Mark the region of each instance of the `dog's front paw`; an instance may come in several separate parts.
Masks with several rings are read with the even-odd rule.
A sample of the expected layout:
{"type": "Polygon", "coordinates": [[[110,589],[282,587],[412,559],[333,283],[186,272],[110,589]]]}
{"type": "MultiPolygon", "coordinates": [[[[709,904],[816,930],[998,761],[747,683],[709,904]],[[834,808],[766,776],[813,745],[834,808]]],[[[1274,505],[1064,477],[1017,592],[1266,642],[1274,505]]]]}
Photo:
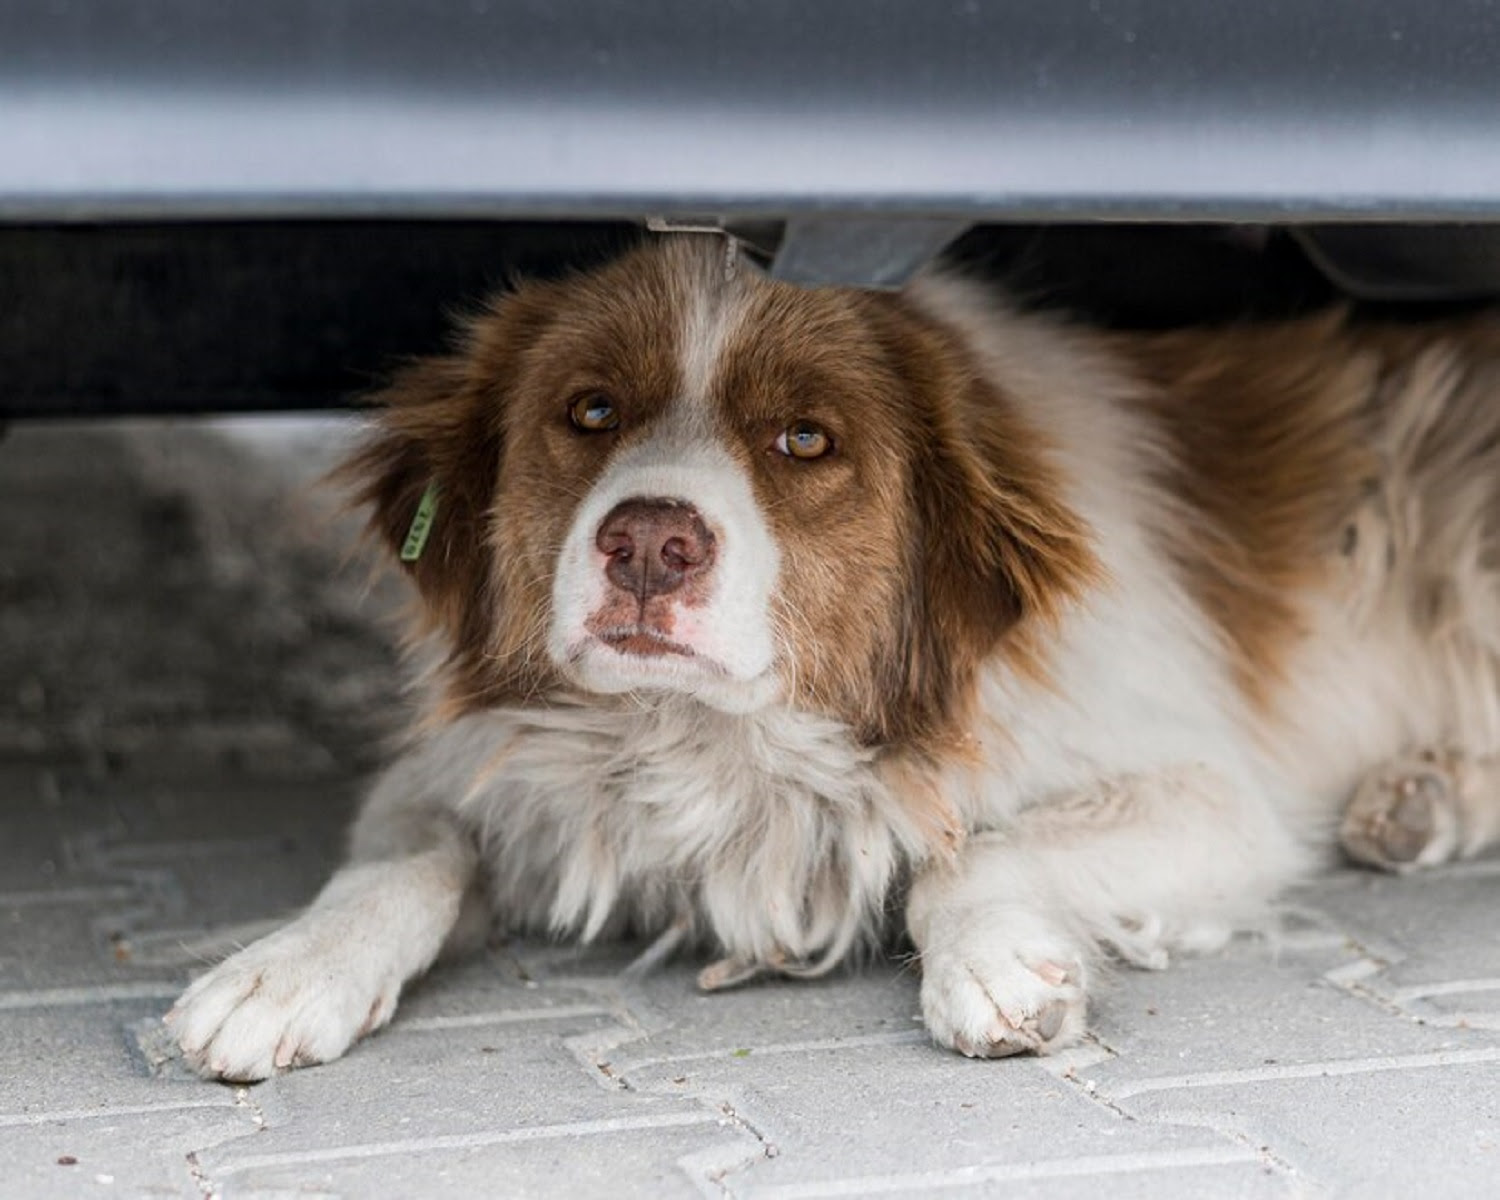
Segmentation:
{"type": "Polygon", "coordinates": [[[1046,934],[1017,942],[1000,931],[980,931],[923,954],[921,1000],[924,1021],[937,1042],[971,1057],[993,1058],[1025,1053],[1047,1053],[1075,1042],[1084,1032],[1086,1003],[1085,954],[1062,938],[1046,934]]]}
{"type": "Polygon", "coordinates": [[[204,1075],[242,1083],[264,1079],[281,1070],[329,1061],[340,1056],[353,1042],[385,1024],[394,1012],[402,978],[383,969],[378,956],[360,947],[337,914],[311,914],[240,951],[194,982],[165,1017],[188,1063],[204,1075]]]}

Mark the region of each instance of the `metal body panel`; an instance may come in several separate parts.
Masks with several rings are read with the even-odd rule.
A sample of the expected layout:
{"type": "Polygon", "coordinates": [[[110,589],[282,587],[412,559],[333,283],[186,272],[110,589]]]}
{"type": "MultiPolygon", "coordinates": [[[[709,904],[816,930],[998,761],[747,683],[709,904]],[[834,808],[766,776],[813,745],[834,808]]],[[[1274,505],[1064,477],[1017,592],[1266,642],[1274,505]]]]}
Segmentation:
{"type": "Polygon", "coordinates": [[[893,212],[967,220],[1084,218],[1256,220],[1497,217],[1500,210],[1500,14],[1490,0],[1194,0],[469,0],[0,0],[0,219],[392,215],[603,217],[679,211],[754,214],[893,212]]]}

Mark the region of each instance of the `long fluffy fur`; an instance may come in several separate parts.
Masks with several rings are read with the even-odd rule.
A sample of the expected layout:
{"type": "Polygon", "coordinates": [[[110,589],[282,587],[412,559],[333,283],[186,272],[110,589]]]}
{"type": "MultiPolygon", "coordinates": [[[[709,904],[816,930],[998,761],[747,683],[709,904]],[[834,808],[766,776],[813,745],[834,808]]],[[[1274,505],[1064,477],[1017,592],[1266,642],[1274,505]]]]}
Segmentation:
{"type": "Polygon", "coordinates": [[[332,1056],[391,1016],[402,983],[435,956],[468,907],[522,928],[589,938],[626,931],[709,945],[721,958],[703,978],[712,987],[762,971],[815,974],[893,933],[892,902],[910,892],[905,924],[922,954],[924,1015],[937,1041],[974,1055],[1048,1049],[1079,1035],[1094,966],[1105,952],[1148,967],[1219,942],[1260,913],[1267,898],[1331,851],[1349,796],[1396,761],[1462,761],[1429,797],[1430,838],[1411,856],[1389,839],[1418,824],[1408,775],[1360,793],[1356,843],[1383,866],[1479,851],[1500,829],[1493,802],[1475,790],[1500,746],[1500,334],[1491,319],[1425,330],[1363,326],[1335,313],[1292,324],[1120,337],[1014,312],[979,286],[935,276],[896,298],[795,290],[746,272],[726,279],[716,248],[678,238],[575,281],[525,288],[476,321],[457,350],[396,382],[373,442],[349,467],[383,540],[398,544],[421,490],[436,481],[445,500],[432,552],[414,569],[437,662],[426,726],[375,790],[355,831],[353,862],[300,921],[199,980],[174,1012],[183,1047],[205,1071],[240,1079],[332,1056]],[[729,664],[717,672],[624,660],[578,631],[603,592],[593,531],[611,504],[645,494],[698,505],[725,540],[721,595],[666,615],[729,664]],[[608,378],[634,420],[614,442],[580,440],[555,420],[566,396],[608,378]],[[800,403],[834,424],[848,457],[794,467],[764,453],[766,432],[802,415],[800,403]],[[398,935],[381,930],[394,892],[412,906],[398,935]],[[308,1000],[311,979],[343,979],[326,1000],[308,1000]]]}

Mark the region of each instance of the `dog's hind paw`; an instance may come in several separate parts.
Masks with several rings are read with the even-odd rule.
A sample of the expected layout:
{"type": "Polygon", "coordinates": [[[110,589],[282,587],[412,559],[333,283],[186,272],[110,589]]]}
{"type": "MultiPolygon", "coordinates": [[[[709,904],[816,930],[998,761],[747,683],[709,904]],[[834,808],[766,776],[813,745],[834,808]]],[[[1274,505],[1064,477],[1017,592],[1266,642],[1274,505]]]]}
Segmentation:
{"type": "Polygon", "coordinates": [[[1340,833],[1342,845],[1351,859],[1386,870],[1399,872],[1452,860],[1459,852],[1461,839],[1461,811],[1458,793],[1460,782],[1454,772],[1434,755],[1394,761],[1369,774],[1357,788],[1345,812],[1340,833]]]}

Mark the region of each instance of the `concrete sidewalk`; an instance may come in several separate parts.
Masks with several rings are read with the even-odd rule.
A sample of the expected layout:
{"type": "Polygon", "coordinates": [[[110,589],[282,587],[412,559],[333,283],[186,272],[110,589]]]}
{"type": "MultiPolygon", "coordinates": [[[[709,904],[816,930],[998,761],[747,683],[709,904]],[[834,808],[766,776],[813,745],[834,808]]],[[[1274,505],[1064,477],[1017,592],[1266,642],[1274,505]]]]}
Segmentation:
{"type": "Polygon", "coordinates": [[[0,1197],[159,1196],[844,1196],[970,1193],[1028,1197],[1500,1196],[1500,862],[1485,862],[1400,881],[1349,871],[1296,896],[1277,944],[1252,939],[1160,974],[1122,971],[1095,1008],[1093,1039],[1057,1059],[969,1062],[930,1047],[917,1020],[917,981],[897,964],[813,983],[771,983],[712,997],[695,993],[689,966],[628,986],[617,975],[630,952],[511,944],[438,971],[410,993],[393,1025],[340,1062],[245,1089],[197,1081],[167,1053],[157,1018],[197,967],[312,895],[336,856],[341,828],[396,710],[393,659],[352,579],[336,575],[312,505],[296,489],[326,440],[317,431],[293,462],[205,434],[147,427],[130,433],[21,430],[0,444],[0,500],[8,517],[0,563],[0,1197]]]}

